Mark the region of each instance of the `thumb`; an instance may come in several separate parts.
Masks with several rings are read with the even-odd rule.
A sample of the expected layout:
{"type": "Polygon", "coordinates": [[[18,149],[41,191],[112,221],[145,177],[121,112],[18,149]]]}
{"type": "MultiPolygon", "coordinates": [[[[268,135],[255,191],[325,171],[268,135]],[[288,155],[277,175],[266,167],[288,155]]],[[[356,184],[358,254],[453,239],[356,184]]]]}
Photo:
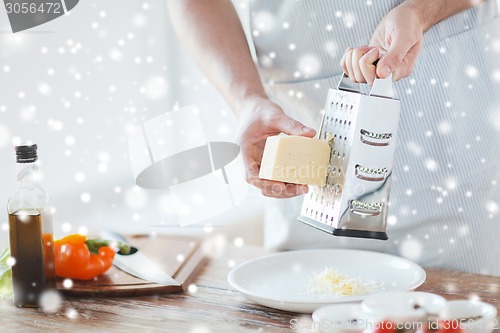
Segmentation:
{"type": "Polygon", "coordinates": [[[377,65],[377,77],[384,79],[390,75],[399,65],[403,60],[409,51],[415,44],[407,39],[396,34],[393,38],[392,42],[386,54],[382,56],[380,60],[377,65]]]}
{"type": "Polygon", "coordinates": [[[304,125],[300,122],[290,117],[283,113],[277,120],[275,124],[276,128],[280,131],[286,134],[291,135],[298,135],[303,136],[312,137],[316,134],[315,130],[304,125]]]}

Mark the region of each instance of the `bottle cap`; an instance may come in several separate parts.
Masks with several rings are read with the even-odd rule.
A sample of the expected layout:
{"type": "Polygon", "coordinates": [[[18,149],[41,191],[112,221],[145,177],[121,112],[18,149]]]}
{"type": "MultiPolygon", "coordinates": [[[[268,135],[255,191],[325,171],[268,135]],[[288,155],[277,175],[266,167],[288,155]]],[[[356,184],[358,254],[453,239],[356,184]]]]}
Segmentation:
{"type": "Polygon", "coordinates": [[[32,163],[36,161],[37,161],[37,146],[38,145],[35,144],[31,145],[26,145],[16,146],[15,149],[16,155],[16,159],[17,163],[32,163]]]}

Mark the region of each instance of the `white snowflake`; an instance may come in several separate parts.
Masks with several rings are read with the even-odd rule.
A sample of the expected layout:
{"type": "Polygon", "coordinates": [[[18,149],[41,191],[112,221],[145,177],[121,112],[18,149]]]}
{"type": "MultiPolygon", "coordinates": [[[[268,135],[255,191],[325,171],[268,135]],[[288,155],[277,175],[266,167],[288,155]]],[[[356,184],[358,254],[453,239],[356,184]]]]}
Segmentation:
{"type": "Polygon", "coordinates": [[[60,131],[62,130],[64,126],[63,122],[59,120],[49,119],[47,123],[48,127],[52,130],[56,131],[60,131]]]}
{"type": "Polygon", "coordinates": [[[315,55],[309,54],[308,54],[301,56],[298,60],[298,68],[303,74],[307,76],[311,76],[317,74],[321,69],[321,63],[319,59],[315,55]]]}
{"type": "Polygon", "coordinates": [[[496,39],[492,41],[491,45],[494,52],[499,53],[500,53],[500,39],[496,39]]]}
{"type": "Polygon", "coordinates": [[[459,232],[461,236],[467,236],[469,233],[469,226],[467,225],[462,225],[461,227],[460,225],[459,232]]]}
{"type": "Polygon", "coordinates": [[[22,139],[20,137],[16,136],[14,136],[13,138],[12,136],[11,143],[14,146],[20,145],[22,143],[22,139]]]}
{"type": "Polygon", "coordinates": [[[492,112],[491,111],[490,117],[492,125],[496,128],[495,129],[500,131],[500,105],[497,109],[492,112]]]}
{"type": "Polygon", "coordinates": [[[65,144],[68,146],[73,146],[75,143],[75,138],[72,136],[70,135],[65,137],[65,144]]]}
{"type": "Polygon", "coordinates": [[[425,166],[429,171],[433,172],[437,170],[438,166],[436,161],[432,159],[427,159],[425,162],[425,166]]]}
{"type": "Polygon", "coordinates": [[[445,120],[438,124],[438,129],[439,133],[445,135],[450,133],[451,131],[451,124],[447,121],[445,120]]]}
{"type": "Polygon", "coordinates": [[[62,299],[58,292],[53,290],[47,290],[42,293],[39,300],[40,306],[43,312],[48,313],[54,313],[58,312],[61,307],[62,303],[62,299]]]}
{"type": "Polygon", "coordinates": [[[270,13],[265,11],[263,11],[256,13],[253,17],[253,23],[255,28],[260,32],[265,33],[269,32],[273,29],[275,24],[275,20],[274,16],[270,13]]]}
{"type": "Polygon", "coordinates": [[[16,264],[16,260],[14,256],[13,258],[12,256],[8,258],[6,262],[8,266],[12,267],[16,264]]]}
{"type": "Polygon", "coordinates": [[[352,28],[355,23],[356,19],[355,20],[355,15],[352,13],[346,13],[343,15],[343,19],[344,25],[348,28],[352,28]]]}
{"type": "Polygon", "coordinates": [[[239,237],[236,237],[233,242],[236,247],[242,247],[244,245],[244,241],[243,238],[239,237]]]}
{"type": "Polygon", "coordinates": [[[146,205],[148,198],[146,191],[136,186],[134,186],[127,191],[125,195],[125,201],[128,206],[135,209],[139,209],[142,208],[146,205]]]}
{"type": "Polygon", "coordinates": [[[492,77],[494,81],[499,82],[500,82],[500,70],[497,69],[492,72],[492,77]]]}
{"type": "Polygon", "coordinates": [[[196,284],[190,284],[188,287],[188,292],[192,294],[197,292],[198,290],[198,288],[196,284]]]}
{"type": "Polygon", "coordinates": [[[413,260],[415,261],[420,259],[422,255],[423,251],[423,247],[421,243],[421,242],[416,239],[412,238],[411,238],[401,241],[399,248],[400,254],[404,257],[408,259],[413,260]]]}
{"type": "Polygon", "coordinates": [[[415,142],[411,141],[407,143],[407,149],[412,153],[417,156],[421,156],[423,152],[423,150],[421,146],[415,142]]]}
{"type": "Polygon", "coordinates": [[[30,121],[34,119],[35,117],[36,112],[36,108],[34,105],[30,105],[21,109],[21,114],[20,112],[21,119],[23,119],[25,121],[30,121]]]}
{"type": "Polygon", "coordinates": [[[74,309],[72,308],[70,308],[66,310],[65,315],[70,319],[76,319],[78,316],[78,312],[74,309]]]}
{"type": "Polygon", "coordinates": [[[61,226],[61,230],[65,233],[69,233],[72,229],[72,225],[68,222],[63,222],[61,226]]]}
{"type": "Polygon", "coordinates": [[[448,190],[454,190],[456,189],[458,185],[458,181],[454,178],[450,177],[451,178],[446,179],[445,183],[448,190]]]}
{"type": "Polygon", "coordinates": [[[87,203],[91,201],[91,195],[87,192],[85,192],[81,194],[80,199],[83,203],[87,203]]]}
{"type": "Polygon", "coordinates": [[[337,56],[338,46],[336,42],[331,40],[330,40],[325,43],[325,47],[324,48],[326,52],[332,56],[336,57],[337,56]]]}
{"type": "Polygon", "coordinates": [[[140,92],[145,95],[148,99],[157,100],[164,97],[168,90],[168,86],[167,82],[164,77],[160,76],[152,76],[146,80],[145,85],[141,87],[140,92]]]}
{"type": "Polygon", "coordinates": [[[475,78],[479,77],[479,72],[477,68],[471,65],[469,65],[465,67],[465,71],[467,76],[473,79],[477,79],[475,78]]]}
{"type": "Polygon", "coordinates": [[[66,289],[71,289],[73,287],[73,283],[72,279],[64,279],[63,282],[63,287],[66,289]]]}
{"type": "Polygon", "coordinates": [[[101,163],[99,163],[97,167],[98,172],[102,173],[106,173],[108,170],[109,169],[108,164],[107,164],[103,162],[101,163]]]}
{"type": "Polygon", "coordinates": [[[86,178],[84,173],[82,172],[77,172],[74,177],[76,182],[80,182],[80,183],[84,181],[85,179],[86,178]]]}
{"type": "Polygon", "coordinates": [[[264,55],[259,58],[260,65],[261,64],[263,67],[268,68],[269,68],[273,66],[273,62],[271,57],[269,56],[264,55]]]}
{"type": "Polygon", "coordinates": [[[493,201],[488,201],[486,204],[486,208],[488,211],[490,213],[494,215],[498,214],[499,210],[499,207],[497,203],[493,201]]]}
{"type": "Polygon", "coordinates": [[[144,27],[147,23],[147,18],[143,14],[139,13],[133,17],[132,22],[135,28],[140,28],[144,27]]]}
{"type": "Polygon", "coordinates": [[[87,235],[88,231],[88,228],[86,226],[82,226],[78,228],[78,234],[83,235],[87,235]]]}
{"type": "Polygon", "coordinates": [[[2,124],[0,124],[0,148],[8,145],[10,140],[10,131],[8,127],[2,124]]]}
{"type": "Polygon", "coordinates": [[[108,55],[110,59],[116,62],[118,62],[122,60],[123,59],[123,55],[121,51],[120,50],[116,48],[113,48],[109,50],[108,55]]]}

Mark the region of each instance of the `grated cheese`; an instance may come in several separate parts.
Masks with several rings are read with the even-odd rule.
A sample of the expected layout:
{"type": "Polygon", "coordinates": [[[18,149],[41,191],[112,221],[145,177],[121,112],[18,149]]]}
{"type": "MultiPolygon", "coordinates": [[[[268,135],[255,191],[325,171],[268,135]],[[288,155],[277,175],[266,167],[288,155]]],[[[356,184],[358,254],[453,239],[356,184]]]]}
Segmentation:
{"type": "Polygon", "coordinates": [[[331,298],[347,296],[353,296],[371,293],[382,289],[382,284],[371,281],[365,281],[360,278],[353,278],[345,276],[338,271],[330,267],[327,267],[320,273],[313,272],[313,276],[308,281],[306,293],[312,295],[319,295],[323,297],[329,297],[331,298]]]}

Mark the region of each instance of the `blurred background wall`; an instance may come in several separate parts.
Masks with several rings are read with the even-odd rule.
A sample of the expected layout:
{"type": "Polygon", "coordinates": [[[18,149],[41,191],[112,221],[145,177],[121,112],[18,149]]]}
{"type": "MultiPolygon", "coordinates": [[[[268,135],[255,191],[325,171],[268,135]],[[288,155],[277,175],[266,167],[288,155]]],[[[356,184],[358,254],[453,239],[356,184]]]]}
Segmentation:
{"type": "MultiPolygon", "coordinates": [[[[200,109],[207,141],[235,141],[237,121],[230,109],[180,46],[169,23],[166,2],[157,0],[138,1],[106,0],[102,1],[81,1],[68,15],[28,31],[15,34],[11,32],[4,6],[0,6],[0,209],[0,246],[6,246],[8,237],[7,213],[6,208],[9,195],[16,187],[16,167],[13,145],[26,142],[37,143],[39,147],[40,169],[43,173],[42,185],[51,196],[55,208],[54,221],[54,232],[56,236],[72,232],[109,228],[126,232],[175,232],[186,233],[211,232],[211,228],[192,227],[179,229],[174,207],[168,190],[144,190],[135,186],[128,158],[127,136],[134,127],[149,119],[178,107],[194,104],[200,109]]],[[[245,202],[239,207],[208,221],[215,231],[223,231],[230,240],[238,236],[248,242],[260,242],[262,201],[257,191],[251,191],[245,202]]],[[[237,8],[244,9],[247,1],[234,1],[237,8]]]]}

